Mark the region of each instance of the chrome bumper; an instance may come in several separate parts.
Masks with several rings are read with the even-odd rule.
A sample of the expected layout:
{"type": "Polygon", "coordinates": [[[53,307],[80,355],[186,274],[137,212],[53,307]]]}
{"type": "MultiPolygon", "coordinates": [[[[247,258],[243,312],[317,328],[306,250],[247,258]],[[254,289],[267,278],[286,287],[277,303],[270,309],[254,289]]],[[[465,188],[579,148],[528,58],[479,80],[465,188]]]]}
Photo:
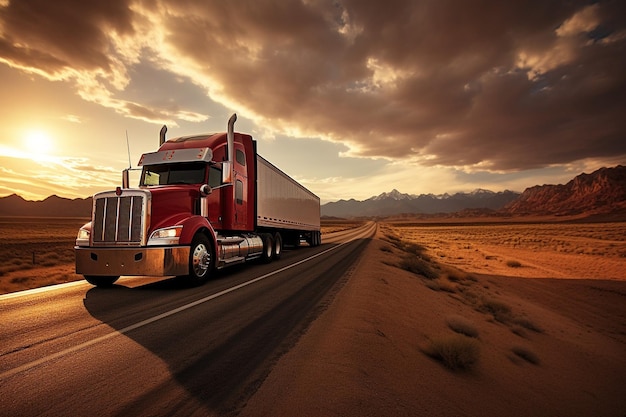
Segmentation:
{"type": "Polygon", "coordinates": [[[190,246],[174,246],[172,247],[124,247],[104,248],[82,247],[75,247],[76,261],[76,273],[83,275],[108,276],[174,276],[187,275],[189,271],[189,260],[190,246]]]}

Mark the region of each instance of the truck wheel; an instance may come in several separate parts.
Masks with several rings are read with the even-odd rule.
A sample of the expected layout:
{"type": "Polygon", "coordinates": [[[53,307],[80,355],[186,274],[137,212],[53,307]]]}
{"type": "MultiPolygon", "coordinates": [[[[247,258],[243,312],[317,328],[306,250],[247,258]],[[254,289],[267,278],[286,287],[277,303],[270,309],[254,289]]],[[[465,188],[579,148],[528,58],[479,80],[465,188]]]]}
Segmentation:
{"type": "Polygon", "coordinates": [[[119,278],[119,276],[96,276],[86,275],[84,277],[87,282],[98,287],[111,287],[115,281],[116,282],[119,278]]]}
{"type": "Polygon", "coordinates": [[[273,240],[274,240],[273,251],[273,259],[277,260],[281,258],[282,253],[283,243],[281,235],[279,232],[275,232],[273,240]]]}
{"type": "Polygon", "coordinates": [[[186,278],[189,284],[194,285],[200,285],[205,283],[209,278],[214,268],[215,263],[212,246],[210,241],[204,234],[197,234],[192,241],[190,252],[189,267],[189,274],[186,278]]]}
{"type": "Polygon", "coordinates": [[[263,251],[261,257],[261,261],[264,263],[270,263],[274,255],[274,242],[270,233],[265,233],[261,235],[263,243],[263,251]]]}

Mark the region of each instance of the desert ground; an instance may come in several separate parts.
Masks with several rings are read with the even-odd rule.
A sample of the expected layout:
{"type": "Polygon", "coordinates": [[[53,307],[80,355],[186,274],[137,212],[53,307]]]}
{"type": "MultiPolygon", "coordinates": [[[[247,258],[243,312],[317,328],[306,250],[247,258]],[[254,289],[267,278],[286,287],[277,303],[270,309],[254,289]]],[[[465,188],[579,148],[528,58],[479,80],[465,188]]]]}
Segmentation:
{"type": "MultiPolygon", "coordinates": [[[[258,391],[239,414],[248,416],[626,416],[626,223],[439,223],[381,222],[376,233],[328,309],[315,321],[293,349],[281,358],[258,391]]],[[[74,235],[83,220],[73,219],[36,233],[0,220],[0,291],[6,292],[78,279],[71,258],[74,235]]],[[[338,220],[324,224],[324,234],[356,226],[359,222],[343,223],[338,220]]]]}
{"type": "Polygon", "coordinates": [[[626,223],[609,224],[451,225],[425,227],[408,224],[383,224],[333,303],[274,369],[240,415],[251,416],[626,416],[626,223]]]}
{"type": "Polygon", "coordinates": [[[2,294],[83,279],[74,273],[74,243],[79,228],[90,219],[71,218],[0,217],[0,294],[2,294]]]}

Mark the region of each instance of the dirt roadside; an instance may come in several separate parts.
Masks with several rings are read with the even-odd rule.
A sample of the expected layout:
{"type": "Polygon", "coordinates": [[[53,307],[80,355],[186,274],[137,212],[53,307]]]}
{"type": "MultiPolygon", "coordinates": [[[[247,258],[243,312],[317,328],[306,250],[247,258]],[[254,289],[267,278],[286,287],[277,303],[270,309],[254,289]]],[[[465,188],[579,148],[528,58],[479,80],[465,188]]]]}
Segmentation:
{"type": "Polygon", "coordinates": [[[384,240],[380,232],[368,246],[348,281],[329,308],[316,320],[294,348],[281,358],[263,384],[241,412],[241,416],[547,416],[626,416],[626,398],[623,394],[626,386],[626,281],[591,279],[534,279],[482,273],[454,283],[445,290],[436,290],[423,278],[397,267],[405,253],[384,240]],[[454,337],[472,339],[480,358],[470,369],[452,370],[426,354],[433,342],[454,337]],[[450,324],[461,321],[476,332],[476,337],[461,336],[450,324]],[[506,306],[509,319],[504,319],[494,310],[484,309],[485,305],[506,306]]]}

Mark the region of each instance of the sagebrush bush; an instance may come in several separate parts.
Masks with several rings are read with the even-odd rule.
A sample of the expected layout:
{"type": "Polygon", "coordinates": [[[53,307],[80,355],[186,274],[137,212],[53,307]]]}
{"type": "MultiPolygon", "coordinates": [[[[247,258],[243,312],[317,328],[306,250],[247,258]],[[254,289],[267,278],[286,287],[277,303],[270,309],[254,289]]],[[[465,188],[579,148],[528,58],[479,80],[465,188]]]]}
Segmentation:
{"type": "Polygon", "coordinates": [[[440,361],[447,367],[452,370],[469,370],[478,362],[480,354],[480,349],[478,343],[473,339],[459,335],[450,336],[432,339],[428,347],[425,352],[428,356],[440,361]]]}
{"type": "Polygon", "coordinates": [[[457,333],[473,338],[477,338],[479,334],[477,328],[468,320],[461,316],[454,315],[447,318],[446,322],[449,328],[457,333]]]}
{"type": "Polygon", "coordinates": [[[484,298],[481,305],[479,309],[489,313],[493,316],[495,320],[504,323],[508,323],[511,319],[511,314],[512,310],[510,306],[498,300],[493,299],[489,298],[484,298]]]}
{"type": "Polygon", "coordinates": [[[420,275],[426,278],[431,279],[436,279],[439,275],[431,265],[429,262],[415,255],[406,255],[400,262],[399,267],[415,274],[420,275]]]}
{"type": "Polygon", "coordinates": [[[541,362],[540,361],[537,355],[533,352],[527,348],[519,346],[516,346],[512,348],[513,353],[517,356],[532,364],[537,365],[541,362]]]}
{"type": "Polygon", "coordinates": [[[516,317],[512,319],[512,323],[524,328],[538,333],[542,333],[543,329],[535,323],[529,319],[525,317],[516,317]]]}
{"type": "Polygon", "coordinates": [[[435,291],[442,291],[452,293],[456,293],[457,289],[456,285],[446,279],[440,278],[429,279],[426,283],[426,287],[435,291]]]}

